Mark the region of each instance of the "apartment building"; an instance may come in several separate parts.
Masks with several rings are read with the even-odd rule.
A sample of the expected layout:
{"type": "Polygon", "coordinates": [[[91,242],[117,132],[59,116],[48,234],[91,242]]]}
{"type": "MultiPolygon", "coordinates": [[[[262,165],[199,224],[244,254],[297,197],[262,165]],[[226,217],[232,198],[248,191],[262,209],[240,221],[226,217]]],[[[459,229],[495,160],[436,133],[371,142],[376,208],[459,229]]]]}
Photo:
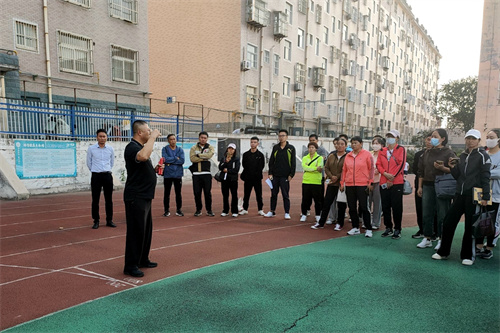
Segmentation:
{"type": "Polygon", "coordinates": [[[51,105],[64,104],[77,105],[81,107],[148,111],[149,73],[147,2],[135,0],[22,0],[2,0],[2,6],[0,25],[0,68],[3,84],[2,97],[24,101],[47,103],[51,105]]]}
{"type": "Polygon", "coordinates": [[[396,128],[402,133],[403,143],[421,130],[437,127],[437,120],[434,114],[440,55],[430,36],[414,16],[404,0],[244,0],[240,1],[216,0],[205,6],[194,0],[150,0],[149,7],[150,33],[150,54],[161,53],[162,58],[151,57],[151,90],[154,96],[174,95],[182,100],[232,112],[211,112],[205,116],[206,129],[247,128],[247,133],[259,128],[286,128],[294,135],[306,135],[316,133],[322,136],[334,136],[342,132],[367,137],[396,128]],[[168,42],[169,48],[159,42],[159,35],[168,42]]]}
{"type": "Polygon", "coordinates": [[[482,35],[478,83],[476,103],[475,124],[475,128],[483,132],[485,138],[488,131],[494,128],[500,128],[500,0],[484,0],[483,20],[482,35]]]}

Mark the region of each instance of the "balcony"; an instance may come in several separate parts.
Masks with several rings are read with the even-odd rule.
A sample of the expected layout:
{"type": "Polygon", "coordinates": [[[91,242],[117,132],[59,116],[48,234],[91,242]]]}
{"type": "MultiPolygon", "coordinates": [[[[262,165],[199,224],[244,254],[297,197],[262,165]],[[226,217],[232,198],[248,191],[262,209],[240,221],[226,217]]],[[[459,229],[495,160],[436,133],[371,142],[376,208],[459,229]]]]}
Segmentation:
{"type": "Polygon", "coordinates": [[[288,36],[288,27],[287,14],[283,12],[274,12],[274,37],[280,39],[288,36]]]}
{"type": "Polygon", "coordinates": [[[266,9],[266,2],[261,0],[247,0],[246,15],[246,19],[247,23],[254,27],[259,29],[268,25],[270,16],[270,11],[266,9]]]}

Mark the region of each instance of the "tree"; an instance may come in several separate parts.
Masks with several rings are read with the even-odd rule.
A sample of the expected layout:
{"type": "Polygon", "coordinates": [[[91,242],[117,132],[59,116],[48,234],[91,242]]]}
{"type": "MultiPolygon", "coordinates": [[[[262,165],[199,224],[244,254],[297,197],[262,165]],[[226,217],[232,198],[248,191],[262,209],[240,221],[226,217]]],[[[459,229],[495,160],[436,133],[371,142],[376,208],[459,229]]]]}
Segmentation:
{"type": "Polygon", "coordinates": [[[450,129],[457,129],[465,131],[465,132],[474,127],[477,87],[477,77],[471,77],[473,76],[463,79],[450,81],[449,83],[445,84],[438,90],[437,101],[437,113],[439,116],[447,118],[447,127],[450,129]]]}

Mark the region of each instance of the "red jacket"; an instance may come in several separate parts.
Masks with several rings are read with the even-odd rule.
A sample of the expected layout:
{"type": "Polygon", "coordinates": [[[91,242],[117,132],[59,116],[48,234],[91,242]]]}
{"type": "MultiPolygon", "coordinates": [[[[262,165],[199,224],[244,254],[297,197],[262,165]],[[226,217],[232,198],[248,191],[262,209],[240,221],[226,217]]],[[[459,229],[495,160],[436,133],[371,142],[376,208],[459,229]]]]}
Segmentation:
{"type": "Polygon", "coordinates": [[[361,149],[358,154],[354,156],[352,151],[345,156],[341,180],[341,186],[365,186],[369,185],[373,182],[374,172],[374,160],[372,155],[368,150],[361,149]]]}
{"type": "Polygon", "coordinates": [[[380,181],[380,185],[388,182],[387,178],[384,176],[384,172],[390,173],[395,176],[395,177],[392,183],[396,185],[397,184],[404,184],[404,170],[406,162],[406,150],[404,147],[397,144],[393,150],[391,154],[388,147],[384,147],[379,153],[377,161],[376,166],[381,175],[380,181]]]}

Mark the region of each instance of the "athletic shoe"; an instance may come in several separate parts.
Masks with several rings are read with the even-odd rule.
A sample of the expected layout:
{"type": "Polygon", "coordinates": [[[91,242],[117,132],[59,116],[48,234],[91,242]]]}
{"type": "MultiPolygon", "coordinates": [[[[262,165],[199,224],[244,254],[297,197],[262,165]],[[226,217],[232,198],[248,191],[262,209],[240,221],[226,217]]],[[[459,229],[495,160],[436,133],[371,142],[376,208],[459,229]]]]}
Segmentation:
{"type": "Polygon", "coordinates": [[[393,230],[389,228],[388,228],[382,233],[381,237],[387,237],[392,235],[393,234],[393,230]]]}
{"type": "Polygon", "coordinates": [[[362,229],[366,229],[366,227],[363,223],[361,227],[362,229]]]}
{"type": "Polygon", "coordinates": [[[305,215],[309,216],[310,214],[310,210],[307,210],[307,214],[305,215]]]}
{"type": "Polygon", "coordinates": [[[270,218],[275,217],[275,212],[269,211],[268,213],[263,216],[266,218],[270,218]]]}
{"type": "Polygon", "coordinates": [[[305,215],[301,215],[300,220],[300,222],[306,222],[307,216],[305,215]]]}
{"type": "Polygon", "coordinates": [[[229,213],[222,212],[221,215],[222,216],[224,217],[229,215],[229,213]]]}
{"type": "Polygon", "coordinates": [[[184,216],[184,214],[181,210],[177,210],[176,212],[176,216],[182,216],[180,217],[184,216]]]}
{"type": "Polygon", "coordinates": [[[248,211],[246,210],[241,210],[239,213],[239,215],[247,215],[248,213],[248,211]]]}
{"type": "Polygon", "coordinates": [[[264,216],[266,215],[263,210],[259,210],[258,213],[259,215],[264,216]]]}
{"type": "Polygon", "coordinates": [[[434,249],[436,252],[440,249],[441,245],[441,240],[438,240],[438,242],[434,249]]]}
{"type": "Polygon", "coordinates": [[[284,218],[284,219],[289,220],[291,219],[291,217],[289,213],[285,213],[284,218]]]}
{"type": "Polygon", "coordinates": [[[343,228],[339,225],[341,224],[336,224],[334,229],[335,231],[339,231],[343,228]]]}
{"type": "Polygon", "coordinates": [[[202,215],[201,211],[196,211],[194,214],[194,216],[198,217],[202,215]]]}
{"type": "Polygon", "coordinates": [[[464,265],[470,266],[474,264],[474,260],[468,259],[463,259],[462,262],[463,266],[464,265]]]}
{"type": "Polygon", "coordinates": [[[212,212],[214,211],[208,211],[206,215],[212,217],[216,215],[212,212]]]}
{"type": "Polygon", "coordinates": [[[401,238],[401,231],[397,229],[395,229],[393,235],[392,234],[392,239],[397,239],[401,238]]]}
{"type": "Polygon", "coordinates": [[[437,253],[436,253],[434,254],[433,254],[431,258],[437,260],[445,260],[449,257],[446,256],[442,256],[437,253]]]}
{"type": "Polygon", "coordinates": [[[365,237],[372,238],[373,234],[372,235],[372,230],[366,230],[365,233],[365,237]]]}
{"type": "Polygon", "coordinates": [[[234,217],[238,217],[238,215],[239,214],[235,213],[230,216],[234,217]]]}
{"type": "Polygon", "coordinates": [[[376,226],[372,225],[372,229],[374,230],[378,230],[379,228],[379,226],[376,226]]]}
{"type": "Polygon", "coordinates": [[[423,248],[432,247],[432,241],[426,238],[425,238],[416,246],[419,248],[423,248]]]}
{"type": "Polygon", "coordinates": [[[478,255],[480,258],[485,259],[491,259],[493,256],[493,252],[490,250],[483,248],[484,250],[480,253],[478,255]]]}
{"type": "Polygon", "coordinates": [[[314,224],[316,225],[311,226],[311,229],[315,229],[315,230],[319,229],[323,229],[325,227],[323,226],[322,226],[318,223],[314,224]]]}
{"type": "Polygon", "coordinates": [[[315,216],[316,223],[317,222],[319,222],[320,218],[320,216],[315,216]]]}
{"type": "Polygon", "coordinates": [[[414,238],[412,239],[417,239],[424,238],[424,236],[422,232],[418,231],[410,237],[414,238]]]}
{"type": "Polygon", "coordinates": [[[329,219],[327,219],[326,222],[327,225],[329,225],[333,224],[333,221],[329,219]]]}
{"type": "Polygon", "coordinates": [[[170,212],[168,211],[166,212],[161,216],[167,217],[170,216],[170,212]]]}
{"type": "Polygon", "coordinates": [[[349,235],[356,235],[360,234],[360,229],[358,228],[352,228],[351,230],[346,233],[349,235]]]}

